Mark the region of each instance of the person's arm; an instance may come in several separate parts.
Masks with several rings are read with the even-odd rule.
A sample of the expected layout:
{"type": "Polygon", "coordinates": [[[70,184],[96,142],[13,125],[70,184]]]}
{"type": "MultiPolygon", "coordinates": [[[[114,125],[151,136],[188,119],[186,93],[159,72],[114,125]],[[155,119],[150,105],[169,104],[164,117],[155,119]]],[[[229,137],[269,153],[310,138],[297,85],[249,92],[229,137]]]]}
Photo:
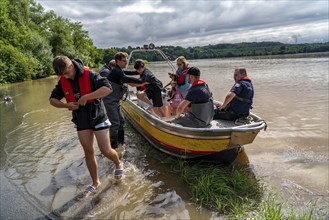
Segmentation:
{"type": "Polygon", "coordinates": [[[142,84],[143,82],[143,81],[134,77],[124,76],[121,78],[121,82],[124,83],[129,83],[142,84]]]}
{"type": "Polygon", "coordinates": [[[96,99],[104,97],[110,94],[112,91],[109,87],[105,86],[103,86],[101,87],[95,91],[85,95],[81,97],[80,98],[77,103],[79,105],[85,106],[88,100],[96,99]]]}
{"type": "Polygon", "coordinates": [[[234,92],[229,92],[225,98],[224,103],[218,108],[223,109],[225,109],[230,102],[231,102],[236,95],[234,92]]]}
{"type": "Polygon", "coordinates": [[[185,108],[189,106],[190,102],[190,101],[184,99],[178,106],[176,110],[176,112],[175,119],[181,118],[180,117],[182,113],[183,113],[185,108]]]}
{"type": "Polygon", "coordinates": [[[131,86],[135,87],[138,86],[142,86],[148,84],[148,82],[145,82],[139,79],[133,77],[123,76],[121,80],[122,83],[126,83],[130,85],[131,86]]]}
{"type": "Polygon", "coordinates": [[[76,103],[75,102],[65,103],[55,98],[50,98],[49,100],[51,105],[57,108],[68,108],[70,110],[75,110],[79,108],[79,105],[76,103]]]}
{"type": "Polygon", "coordinates": [[[49,99],[49,103],[53,106],[57,108],[66,108],[70,110],[75,110],[79,108],[79,107],[76,102],[65,103],[61,101],[64,97],[64,94],[61,85],[60,81],[59,80],[57,84],[55,87],[52,91],[49,99]]]}
{"type": "Polygon", "coordinates": [[[135,87],[143,86],[149,84],[148,82],[144,82],[140,84],[132,83],[128,83],[130,86],[135,87]]]}
{"type": "Polygon", "coordinates": [[[125,71],[123,72],[127,75],[138,75],[140,74],[136,71],[123,70],[125,71]]]}
{"type": "Polygon", "coordinates": [[[162,88],[164,89],[170,85],[171,83],[171,81],[162,88]]]}

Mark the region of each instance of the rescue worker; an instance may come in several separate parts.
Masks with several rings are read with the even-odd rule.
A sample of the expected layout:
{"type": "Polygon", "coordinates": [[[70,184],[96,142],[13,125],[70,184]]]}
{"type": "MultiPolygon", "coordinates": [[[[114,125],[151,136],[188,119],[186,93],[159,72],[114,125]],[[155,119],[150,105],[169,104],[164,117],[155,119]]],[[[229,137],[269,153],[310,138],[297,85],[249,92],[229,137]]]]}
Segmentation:
{"type": "Polygon", "coordinates": [[[107,80],[99,75],[92,72],[88,67],[84,67],[83,62],[79,59],[70,60],[67,56],[57,56],[53,61],[53,68],[55,72],[60,78],[52,92],[49,100],[51,105],[58,108],[65,108],[71,111],[73,117],[72,121],[75,125],[77,130],[79,141],[83,148],[85,156],[86,164],[93,182],[85,191],[86,196],[93,192],[101,183],[100,182],[97,169],[98,165],[95,155],[95,150],[93,145],[95,136],[101,153],[115,164],[115,171],[114,175],[117,180],[121,179],[123,174],[123,167],[116,151],[111,148],[109,136],[109,129],[110,123],[106,114],[103,102],[99,99],[113,92],[111,86],[107,80]],[[60,101],[64,98],[66,99],[66,103],[60,101]]]}
{"type": "Polygon", "coordinates": [[[103,100],[106,108],[107,114],[111,123],[110,130],[110,134],[111,144],[112,148],[116,149],[120,143],[122,146],[124,143],[124,119],[121,111],[120,102],[121,99],[124,95],[127,90],[127,86],[124,84],[128,84],[131,86],[142,86],[147,84],[136,78],[127,76],[128,75],[138,75],[137,71],[123,71],[128,61],[128,54],[124,52],[119,52],[115,54],[115,60],[116,64],[115,66],[108,75],[107,78],[112,86],[113,91],[110,95],[106,96],[103,100]]]}
{"type": "Polygon", "coordinates": [[[170,122],[174,123],[179,124],[186,127],[194,127],[196,128],[209,126],[213,118],[214,111],[213,110],[213,105],[212,94],[209,89],[205,81],[200,79],[200,70],[196,67],[191,67],[187,72],[188,78],[188,82],[192,85],[187,94],[185,98],[178,106],[176,112],[175,119],[170,122]],[[183,114],[185,107],[189,107],[188,112],[184,116],[183,114]]]}
{"type": "Polygon", "coordinates": [[[106,77],[107,78],[110,72],[115,66],[116,64],[114,59],[111,60],[107,63],[102,66],[99,71],[99,73],[102,77],[106,77]]]}
{"type": "Polygon", "coordinates": [[[216,108],[214,111],[214,119],[234,120],[248,116],[252,107],[254,92],[253,85],[250,79],[248,78],[246,68],[239,68],[235,69],[233,77],[234,77],[235,83],[226,97],[223,104],[216,104],[216,108]]]}

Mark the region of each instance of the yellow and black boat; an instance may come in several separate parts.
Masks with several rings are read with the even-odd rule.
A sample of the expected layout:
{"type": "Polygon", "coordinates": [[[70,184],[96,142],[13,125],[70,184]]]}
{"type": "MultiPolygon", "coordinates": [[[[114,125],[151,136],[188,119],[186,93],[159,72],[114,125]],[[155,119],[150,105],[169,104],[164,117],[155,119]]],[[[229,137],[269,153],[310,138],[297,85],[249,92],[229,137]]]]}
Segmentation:
{"type": "MultiPolygon", "coordinates": [[[[184,127],[180,125],[168,122],[171,117],[161,118],[156,116],[148,111],[137,97],[135,91],[128,91],[124,101],[121,101],[122,110],[127,121],[156,148],[170,155],[181,158],[192,159],[201,159],[222,162],[232,162],[237,156],[240,150],[243,145],[252,143],[259,132],[266,128],[266,122],[258,116],[250,112],[248,123],[237,125],[234,121],[218,120],[213,120],[208,128],[198,128],[184,127]]],[[[161,50],[155,48],[153,44],[146,47],[133,50],[130,54],[128,59],[130,60],[133,52],[157,52],[162,56],[175,71],[173,64],[167,58],[161,50]]]]}

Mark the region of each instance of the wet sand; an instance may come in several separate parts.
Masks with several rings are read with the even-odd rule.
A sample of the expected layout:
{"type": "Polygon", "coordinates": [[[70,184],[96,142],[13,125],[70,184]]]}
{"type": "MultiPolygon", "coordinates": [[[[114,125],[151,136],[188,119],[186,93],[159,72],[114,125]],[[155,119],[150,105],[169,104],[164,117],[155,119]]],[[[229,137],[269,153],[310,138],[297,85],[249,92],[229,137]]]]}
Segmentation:
{"type": "Polygon", "coordinates": [[[0,219],[33,219],[42,218],[46,214],[38,206],[33,205],[32,201],[28,201],[27,199],[17,187],[11,183],[9,181],[3,174],[3,172],[0,172],[0,192],[1,196],[0,203],[0,219]]]}

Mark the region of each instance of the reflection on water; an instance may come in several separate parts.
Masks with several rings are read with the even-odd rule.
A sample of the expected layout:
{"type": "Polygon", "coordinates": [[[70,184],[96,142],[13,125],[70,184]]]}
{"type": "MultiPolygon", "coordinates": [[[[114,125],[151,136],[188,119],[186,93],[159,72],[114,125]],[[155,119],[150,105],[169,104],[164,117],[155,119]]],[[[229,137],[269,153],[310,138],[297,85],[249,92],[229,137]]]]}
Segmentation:
{"type": "MultiPolygon", "coordinates": [[[[50,78],[10,85],[0,89],[0,98],[8,94],[13,97],[13,104],[0,103],[1,128],[1,157],[0,164],[6,175],[23,193],[30,200],[51,215],[56,215],[66,218],[102,218],[138,219],[145,218],[176,219],[209,219],[214,215],[208,210],[199,208],[190,201],[190,193],[183,181],[157,160],[144,154],[139,148],[150,147],[143,138],[127,125],[127,151],[124,157],[125,165],[125,177],[120,184],[114,184],[112,163],[108,161],[97,151],[97,157],[102,184],[94,196],[82,201],[75,198],[91,182],[85,163],[82,149],[79,144],[76,133],[71,122],[71,116],[69,111],[54,108],[49,105],[48,97],[58,78],[50,78]]],[[[202,78],[206,80],[216,99],[223,100],[233,81],[233,69],[239,66],[246,66],[256,91],[253,111],[263,117],[268,123],[268,130],[259,134],[254,143],[245,147],[250,162],[259,176],[267,176],[266,180],[268,184],[295,201],[300,205],[305,205],[312,199],[320,199],[324,204],[328,204],[328,69],[328,58],[273,59],[233,59],[192,61],[191,64],[199,67],[202,73],[202,78]]],[[[159,63],[148,66],[156,74],[162,74],[159,78],[166,84],[169,80],[165,66],[159,63]]]]}

